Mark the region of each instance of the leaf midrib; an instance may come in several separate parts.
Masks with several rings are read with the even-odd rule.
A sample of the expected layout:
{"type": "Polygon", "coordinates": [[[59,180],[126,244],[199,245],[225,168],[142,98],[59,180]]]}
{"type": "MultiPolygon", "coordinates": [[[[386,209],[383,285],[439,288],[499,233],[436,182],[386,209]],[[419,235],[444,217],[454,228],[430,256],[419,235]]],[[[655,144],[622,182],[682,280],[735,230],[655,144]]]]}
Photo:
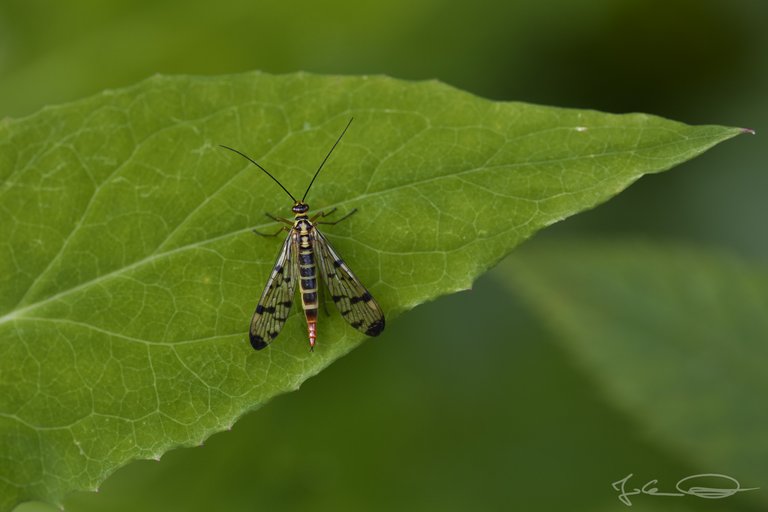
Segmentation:
{"type": "MultiPolygon", "coordinates": [[[[155,252],[148,256],[132,263],[57,293],[37,302],[32,303],[3,315],[0,319],[0,326],[23,316],[30,311],[35,310],[61,298],[125,273],[164,258],[250,231],[254,228],[263,227],[274,223],[270,222],[232,231],[210,238],[185,245],[160,253],[155,252]]],[[[389,188],[372,192],[367,192],[341,202],[326,205],[327,209],[353,202],[361,201],[387,193],[445,179],[459,177],[498,168],[514,168],[575,161],[588,158],[612,156],[626,154],[635,154],[637,150],[637,145],[632,149],[569,157],[503,164],[495,166],[474,167],[466,170],[446,175],[434,176],[393,186],[389,188]]],[[[679,143],[679,141],[643,146],[645,150],[658,148],[679,143]]],[[[712,139],[712,135],[702,135],[697,137],[681,136],[686,141],[706,139],[712,139]]],[[[645,174],[641,169],[636,174],[628,178],[630,182],[645,174]]],[[[548,198],[530,199],[534,204],[548,198]]],[[[157,246],[160,247],[167,242],[168,237],[157,246]]],[[[246,170],[247,166],[243,170],[235,174],[233,178],[246,170]]],[[[567,127],[560,127],[556,129],[571,129],[567,127]]],[[[524,134],[530,136],[539,132],[524,134]]]]}

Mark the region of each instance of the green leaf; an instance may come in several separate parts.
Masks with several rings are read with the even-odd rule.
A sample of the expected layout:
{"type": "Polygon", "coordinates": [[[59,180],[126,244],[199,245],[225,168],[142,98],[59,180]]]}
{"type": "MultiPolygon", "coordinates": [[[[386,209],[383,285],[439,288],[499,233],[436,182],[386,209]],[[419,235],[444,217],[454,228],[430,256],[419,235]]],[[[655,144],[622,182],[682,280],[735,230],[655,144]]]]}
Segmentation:
{"type": "Polygon", "coordinates": [[[758,487],[768,479],[768,409],[765,404],[768,387],[768,374],[765,367],[768,356],[768,272],[764,268],[721,254],[675,246],[656,246],[637,242],[585,244],[583,240],[578,243],[542,243],[521,251],[503,265],[506,283],[531,305],[542,321],[558,334],[562,342],[618,408],[640,421],[648,435],[709,472],[728,475],[740,481],[742,487],[758,487]]]}
{"type": "Polygon", "coordinates": [[[280,243],[252,236],[250,229],[275,229],[262,213],[289,214],[289,197],[255,167],[218,147],[221,143],[243,150],[276,175],[294,195],[300,194],[349,117],[356,120],[307,197],[315,209],[361,210],[358,215],[325,230],[340,253],[382,304],[389,318],[437,296],[469,287],[473,280],[537,230],[610,198],[644,174],[664,170],[742,132],[738,129],[713,126],[693,127],[643,114],[617,115],[483,100],[436,82],[409,83],[382,77],[271,76],[253,73],[220,77],[156,77],[128,89],[110,92],[0,125],[0,231],[0,278],[4,292],[0,309],[0,511],[22,500],[37,499],[58,503],[71,490],[94,489],[111,472],[131,459],[156,458],[173,446],[197,444],[273,396],[291,390],[360,343],[363,338],[335,314],[320,319],[317,351],[309,353],[305,327],[295,311],[280,337],[265,351],[254,353],[245,340],[248,322],[280,243]]]}

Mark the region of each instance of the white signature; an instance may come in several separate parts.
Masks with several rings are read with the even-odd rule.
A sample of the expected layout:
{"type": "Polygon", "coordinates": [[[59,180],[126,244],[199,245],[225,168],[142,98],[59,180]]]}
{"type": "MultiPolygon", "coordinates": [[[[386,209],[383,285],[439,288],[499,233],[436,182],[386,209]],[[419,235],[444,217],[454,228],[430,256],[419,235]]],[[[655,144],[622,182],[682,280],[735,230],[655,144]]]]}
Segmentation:
{"type": "Polygon", "coordinates": [[[658,480],[654,479],[647,482],[642,487],[629,490],[625,489],[626,484],[633,474],[628,475],[622,479],[612,483],[612,487],[620,492],[618,499],[628,507],[632,506],[629,496],[641,494],[660,496],[681,496],[690,495],[708,499],[719,499],[731,496],[739,492],[755,490],[760,488],[742,488],[737,480],[727,475],[709,473],[688,476],[679,480],[674,488],[679,492],[660,492],[657,486],[658,480]],[[728,482],[723,486],[713,487],[694,486],[695,480],[707,478],[711,483],[711,479],[721,479],[728,482]]]}

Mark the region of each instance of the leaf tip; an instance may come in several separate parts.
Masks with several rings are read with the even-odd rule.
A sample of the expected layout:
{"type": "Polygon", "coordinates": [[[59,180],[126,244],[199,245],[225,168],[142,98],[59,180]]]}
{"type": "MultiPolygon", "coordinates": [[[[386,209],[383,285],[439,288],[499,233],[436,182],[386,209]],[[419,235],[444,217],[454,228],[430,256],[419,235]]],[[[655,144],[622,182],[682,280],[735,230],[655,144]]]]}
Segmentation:
{"type": "Polygon", "coordinates": [[[756,135],[756,131],[754,129],[748,128],[741,128],[740,130],[742,134],[756,135]]]}

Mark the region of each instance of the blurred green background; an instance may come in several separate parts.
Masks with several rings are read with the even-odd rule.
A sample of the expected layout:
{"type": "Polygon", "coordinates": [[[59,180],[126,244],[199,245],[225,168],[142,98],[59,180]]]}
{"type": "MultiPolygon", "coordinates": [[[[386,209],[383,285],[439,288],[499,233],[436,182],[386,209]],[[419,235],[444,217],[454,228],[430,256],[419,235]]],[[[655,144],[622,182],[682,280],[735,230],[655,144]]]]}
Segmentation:
{"type": "MultiPolygon", "coordinates": [[[[760,136],[768,118],[768,3],[763,0],[591,0],[505,1],[391,0],[387,2],[332,0],[324,2],[156,0],[1,0],[0,5],[0,116],[21,117],[43,107],[131,84],[155,73],[216,74],[258,69],[275,74],[300,70],[322,73],[383,74],[409,79],[438,79],[484,97],[617,112],[643,111],[693,124],[724,124],[757,129],[758,137],[740,137],[669,173],[646,177],[606,205],[551,227],[528,244],[558,237],[616,239],[632,237],[712,248],[761,263],[768,255],[765,233],[766,147],[760,136]]],[[[368,343],[304,385],[300,392],[282,397],[236,424],[232,432],[215,435],[202,448],[173,451],[158,462],[139,461],[114,474],[97,494],[79,493],[65,501],[69,511],[196,510],[446,510],[614,510],[622,508],[609,484],[631,473],[670,482],[702,470],[673,448],[659,444],[644,425],[614,408],[585,368],[575,363],[551,331],[499,282],[493,271],[470,291],[427,304],[397,320],[381,339],[368,343]]],[[[724,501],[639,499],[635,510],[754,510],[754,503],[744,495],[724,501]]]]}

